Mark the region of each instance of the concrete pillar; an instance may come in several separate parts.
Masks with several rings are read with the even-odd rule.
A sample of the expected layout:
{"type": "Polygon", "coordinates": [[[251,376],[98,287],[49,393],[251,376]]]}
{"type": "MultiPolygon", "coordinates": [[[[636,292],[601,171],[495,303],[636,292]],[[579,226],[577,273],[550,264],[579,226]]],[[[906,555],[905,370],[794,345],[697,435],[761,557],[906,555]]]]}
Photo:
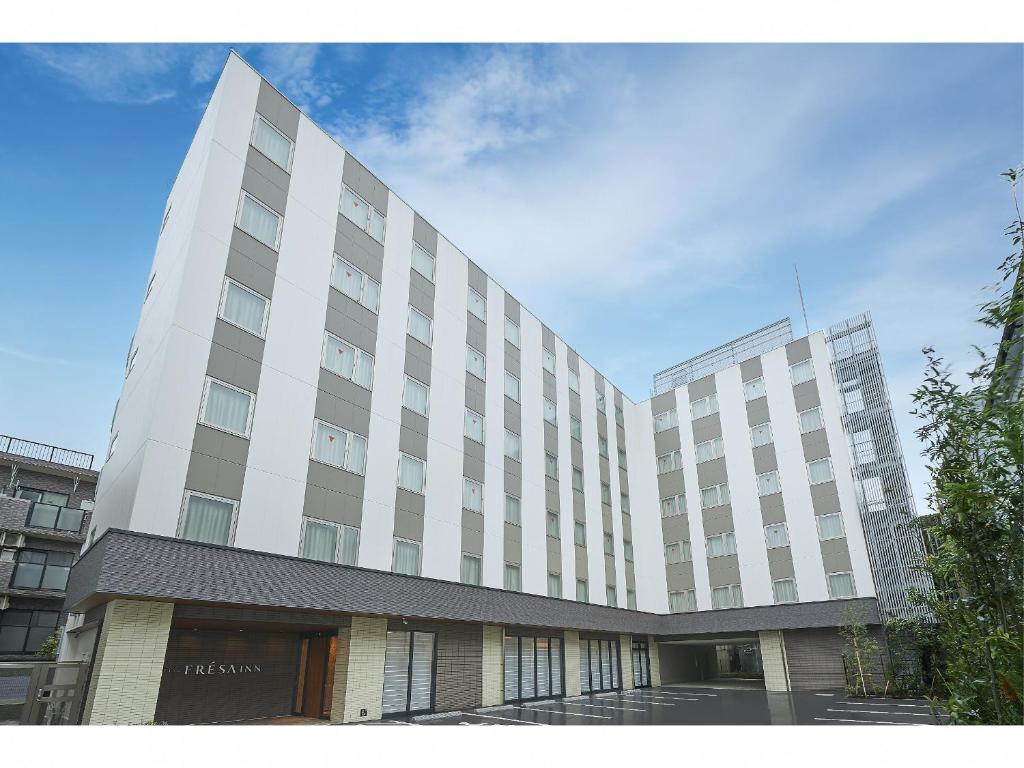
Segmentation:
{"type": "Polygon", "coordinates": [[[760,646],[766,690],[783,692],[791,690],[786,657],[784,639],[782,631],[760,631],[759,636],[760,646]]]}
{"type": "Polygon", "coordinates": [[[565,696],[581,696],[580,673],[580,641],[578,632],[566,630],[563,642],[564,647],[565,667],[564,673],[565,677],[565,696]]]}
{"type": "Polygon", "coordinates": [[[154,720],[174,605],[167,603],[117,599],[107,603],[104,614],[82,717],[82,724],[145,724],[154,720]]]}
{"type": "Polygon", "coordinates": [[[650,662],[650,670],[651,686],[656,687],[661,686],[660,658],[658,645],[653,636],[648,636],[648,643],[650,662]]]}
{"type": "Polygon", "coordinates": [[[631,635],[619,635],[619,642],[621,665],[622,688],[626,690],[635,688],[632,664],[632,642],[631,635]]]}
{"type": "Polygon", "coordinates": [[[483,625],[482,667],[482,706],[495,706],[504,703],[503,687],[504,683],[503,652],[504,633],[502,626],[488,625],[483,625]]]}
{"type": "Polygon", "coordinates": [[[353,617],[350,627],[339,631],[334,680],[331,717],[332,722],[352,722],[381,719],[382,714],[382,699],[387,629],[387,618],[353,617]]]}

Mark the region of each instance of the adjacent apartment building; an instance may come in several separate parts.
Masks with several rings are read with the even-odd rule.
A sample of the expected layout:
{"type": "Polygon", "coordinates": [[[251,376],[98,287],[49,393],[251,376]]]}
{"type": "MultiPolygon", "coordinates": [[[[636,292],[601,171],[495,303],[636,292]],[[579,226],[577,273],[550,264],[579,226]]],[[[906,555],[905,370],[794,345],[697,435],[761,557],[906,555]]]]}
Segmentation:
{"type": "Polygon", "coordinates": [[[99,484],[85,552],[72,572],[67,603],[74,615],[61,657],[93,662],[83,723],[234,721],[295,714],[346,722],[714,677],[723,645],[756,651],[769,690],[832,688],[844,683],[837,626],[852,612],[872,626],[881,621],[840,398],[825,333],[793,339],[787,320],[731,359],[721,354],[634,403],[234,53],[229,56],[169,197],[99,484]]]}

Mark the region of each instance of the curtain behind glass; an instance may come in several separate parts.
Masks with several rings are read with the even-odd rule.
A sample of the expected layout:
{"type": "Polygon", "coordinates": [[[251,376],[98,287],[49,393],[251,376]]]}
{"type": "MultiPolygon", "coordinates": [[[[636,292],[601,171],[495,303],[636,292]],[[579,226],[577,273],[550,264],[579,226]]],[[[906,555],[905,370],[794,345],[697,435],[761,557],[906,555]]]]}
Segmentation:
{"type": "Polygon", "coordinates": [[[249,395],[230,388],[213,381],[209,381],[204,417],[205,422],[242,434],[247,433],[249,407],[251,399],[249,395]]]}
{"type": "Polygon", "coordinates": [[[358,362],[353,379],[355,383],[368,389],[372,389],[374,362],[374,357],[361,350],[358,353],[358,362]]]}
{"type": "Polygon", "coordinates": [[[241,215],[238,226],[256,239],[272,248],[276,249],[279,218],[276,214],[253,200],[246,195],[243,199],[241,215]]]}
{"type": "Polygon", "coordinates": [[[359,302],[362,293],[363,273],[353,267],[339,258],[335,258],[335,267],[333,276],[334,286],[346,295],[359,302]]]}
{"type": "Polygon", "coordinates": [[[340,467],[343,466],[347,433],[325,424],[317,422],[316,433],[314,441],[314,458],[340,467]]]}
{"type": "Polygon", "coordinates": [[[420,561],[420,549],[419,545],[413,542],[402,541],[398,540],[395,545],[395,564],[394,571],[398,573],[412,575],[419,575],[420,561]]]}
{"type": "Polygon", "coordinates": [[[365,231],[367,227],[369,215],[369,206],[355,195],[353,192],[346,187],[343,194],[342,211],[347,218],[348,218],[360,228],[365,231]]]}
{"type": "Polygon", "coordinates": [[[223,315],[225,319],[257,335],[262,335],[265,310],[266,304],[265,300],[234,284],[229,282],[227,288],[223,315]]]}
{"type": "Polygon", "coordinates": [[[350,436],[349,456],[346,468],[355,473],[362,474],[365,472],[366,453],[366,447],[367,443],[366,438],[354,434],[350,436]]]}
{"type": "Polygon", "coordinates": [[[328,562],[334,562],[337,549],[337,542],[338,532],[337,527],[307,519],[303,541],[303,557],[328,562]]]}
{"type": "Polygon", "coordinates": [[[408,456],[402,455],[400,457],[398,483],[401,488],[416,492],[422,492],[424,481],[424,466],[422,462],[408,456]]]}
{"type": "Polygon", "coordinates": [[[357,565],[358,558],[359,536],[359,529],[349,526],[345,526],[342,531],[342,541],[340,562],[345,565],[357,565]]]}
{"type": "Polygon", "coordinates": [[[407,378],[404,393],[404,405],[411,410],[426,416],[427,410],[427,388],[423,385],[407,378]]]}
{"type": "Polygon", "coordinates": [[[355,350],[352,346],[332,335],[327,333],[324,351],[324,366],[329,370],[341,376],[351,379],[353,375],[355,364],[355,350]]]}
{"type": "Polygon", "coordinates": [[[471,511],[478,512],[482,512],[482,486],[474,481],[465,478],[464,483],[463,507],[471,511]]]}
{"type": "Polygon", "coordinates": [[[189,497],[185,524],[182,537],[188,540],[207,543],[226,545],[229,541],[233,510],[233,505],[223,501],[193,495],[189,497]]]}
{"type": "Polygon", "coordinates": [[[284,169],[288,171],[291,149],[291,142],[271,127],[262,118],[258,118],[252,144],[264,154],[284,169]]]}
{"type": "Polygon", "coordinates": [[[463,554],[461,572],[461,582],[468,584],[477,585],[481,584],[481,558],[463,554]]]}

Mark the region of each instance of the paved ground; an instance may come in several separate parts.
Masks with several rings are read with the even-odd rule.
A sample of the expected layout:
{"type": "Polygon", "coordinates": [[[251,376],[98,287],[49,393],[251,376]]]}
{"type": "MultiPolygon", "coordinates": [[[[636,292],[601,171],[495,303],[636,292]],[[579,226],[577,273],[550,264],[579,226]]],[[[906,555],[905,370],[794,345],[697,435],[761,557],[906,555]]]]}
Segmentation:
{"type": "Polygon", "coordinates": [[[848,697],[844,692],[822,693],[768,693],[761,690],[714,689],[673,685],[659,688],[593,695],[413,718],[409,720],[384,720],[381,725],[480,725],[489,724],[520,725],[785,725],[845,725],[849,724],[934,725],[938,723],[927,702],[919,699],[858,699],[848,697]]]}

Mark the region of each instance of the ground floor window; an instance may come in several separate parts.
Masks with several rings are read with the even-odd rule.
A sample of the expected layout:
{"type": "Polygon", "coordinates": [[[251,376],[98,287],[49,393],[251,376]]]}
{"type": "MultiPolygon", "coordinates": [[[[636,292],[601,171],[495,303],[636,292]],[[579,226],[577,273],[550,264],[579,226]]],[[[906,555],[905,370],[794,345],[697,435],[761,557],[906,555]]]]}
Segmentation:
{"type": "Polygon", "coordinates": [[[651,685],[650,674],[650,665],[648,641],[640,639],[633,639],[632,644],[632,659],[634,687],[639,688],[648,687],[651,685]]]}
{"type": "Polygon", "coordinates": [[[562,644],[561,637],[530,637],[506,636],[504,642],[504,674],[505,702],[564,695],[562,644]]]}
{"type": "Polygon", "coordinates": [[[10,609],[0,613],[0,653],[18,654],[23,653],[35,653],[49,636],[55,632],[59,618],[59,611],[38,611],[10,609]]]}
{"type": "Polygon", "coordinates": [[[382,711],[384,715],[393,714],[431,711],[434,704],[434,679],[436,634],[431,632],[388,631],[386,639],[382,711]]]}
{"type": "Polygon", "coordinates": [[[591,639],[580,641],[580,679],[582,692],[616,690],[621,688],[620,674],[619,644],[617,640],[607,640],[591,639]]]}

